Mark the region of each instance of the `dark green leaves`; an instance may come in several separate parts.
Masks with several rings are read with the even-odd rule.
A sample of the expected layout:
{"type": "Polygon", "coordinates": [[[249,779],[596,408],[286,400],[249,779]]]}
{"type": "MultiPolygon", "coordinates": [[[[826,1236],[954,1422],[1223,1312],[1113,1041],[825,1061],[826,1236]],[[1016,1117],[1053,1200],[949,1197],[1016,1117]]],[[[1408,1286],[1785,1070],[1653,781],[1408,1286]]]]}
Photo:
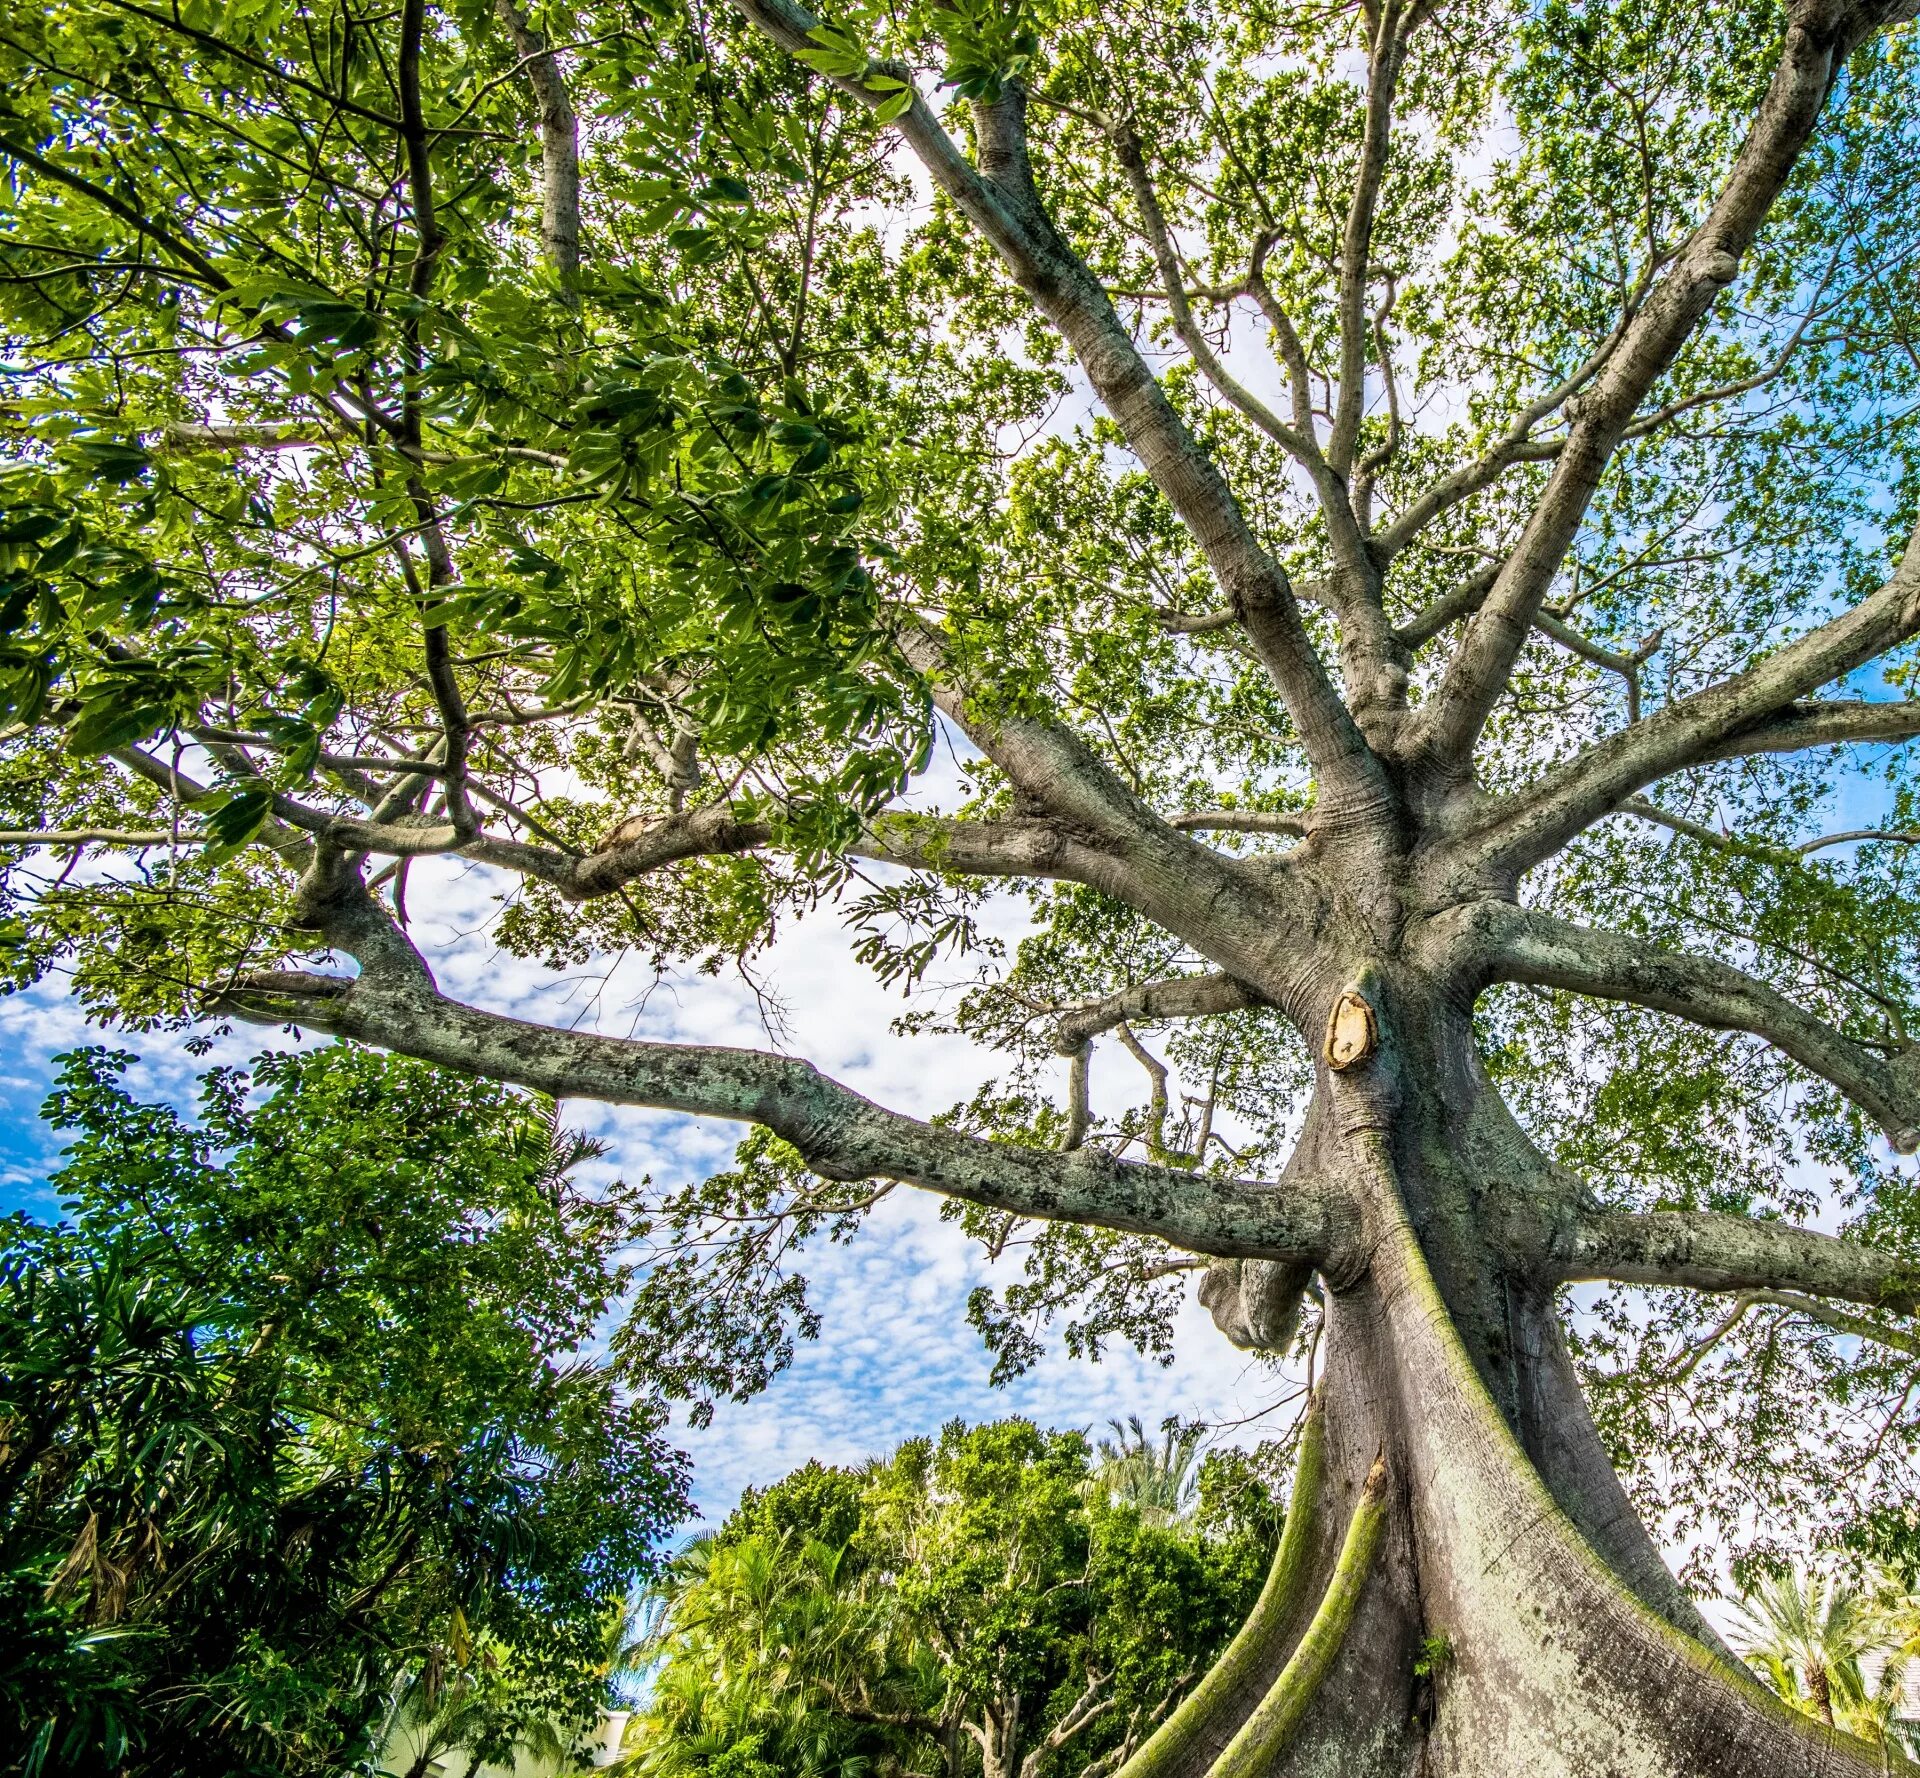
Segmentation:
{"type": "Polygon", "coordinates": [[[469,1745],[499,1746],[541,1730],[568,1744],[605,1700],[604,1617],[653,1561],[655,1540],[685,1509],[682,1461],[660,1441],[655,1407],[623,1396],[577,1351],[625,1280],[626,1194],[583,1192],[567,1174],[593,1147],[565,1135],[540,1105],[411,1065],[339,1047],[207,1076],[197,1124],[124,1094],[118,1079],[130,1058],[91,1051],[68,1057],[49,1111],[72,1140],[57,1184],[71,1222],[49,1229],[16,1217],[0,1225],[0,1409],[14,1435],[0,1479],[0,1597],[10,1656],[0,1668],[0,1723],[30,1772],[111,1768],[153,1778],[193,1765],[324,1778],[377,1753],[397,1698],[414,1721],[432,1715],[444,1688],[483,1700],[464,1720],[469,1745]]]}

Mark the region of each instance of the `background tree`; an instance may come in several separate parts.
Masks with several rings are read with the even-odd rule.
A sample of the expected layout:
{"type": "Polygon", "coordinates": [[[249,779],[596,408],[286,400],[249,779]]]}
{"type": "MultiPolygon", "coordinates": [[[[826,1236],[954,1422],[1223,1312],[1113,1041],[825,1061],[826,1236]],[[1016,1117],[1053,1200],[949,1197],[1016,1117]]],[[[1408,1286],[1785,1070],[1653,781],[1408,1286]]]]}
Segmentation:
{"type": "Polygon", "coordinates": [[[1846,1576],[1780,1569],[1764,1577],[1742,1600],[1735,1642],[1782,1696],[1831,1725],[1837,1722],[1865,1740],[1912,1753],[1920,1727],[1906,1712],[1908,1674],[1915,1650],[1913,1623],[1917,1603],[1890,1574],[1869,1575],[1865,1584],[1846,1576]]]}
{"type": "Polygon", "coordinates": [[[1909,695],[1919,620],[1911,0],[1789,0],[1783,5],[1376,0],[1324,7],[963,0],[811,13],[795,0],[595,0],[548,9],[57,0],[4,30],[11,467],[4,484],[9,937],[18,979],[69,968],[87,1004],[134,1022],[210,1014],[306,1025],[527,1087],[757,1123],[736,1170],[668,1201],[622,1353],[700,1406],[760,1386],[812,1325],[794,1244],[847,1235],[890,1181],[947,1193],[967,1229],[1029,1270],[974,1311],[1006,1371],[1064,1314],[1069,1346],[1164,1345],[1187,1272],[1234,1339],[1286,1349],[1311,1280],[1324,1459],[1255,1658],[1147,1766],[1439,1772],[1857,1770],[1865,1752],[1808,1731],[1722,1651],[1643,1527],[1726,1532],[1804,1508],[1863,1524],[1911,1488],[1917,1199],[1882,1147],[1920,1142],[1909,695]],[[1006,1076],[931,1126],[874,1106],[785,1054],[620,1041],[506,1018],[449,997],[408,935],[409,893],[441,861],[504,873],[500,942],[554,968],[627,947],[664,965],[748,959],[787,915],[833,901],[881,977],[911,987],[955,951],[981,972],[970,994],[919,1008],[1008,1053],[1006,1076]],[[1009,884],[1029,895],[1033,934],[1008,958],[981,939],[979,898],[1009,884]],[[901,802],[942,730],[969,743],[944,812],[901,802]],[[1567,1339],[1559,1292],[1576,1282],[1664,1289],[1644,1310],[1607,1296],[1567,1339]],[[1094,1119],[1094,1063],[1139,1087],[1125,1115],[1094,1119]]]}
{"type": "Polygon", "coordinates": [[[751,1490],[720,1530],[679,1557],[665,1582],[648,1711],[628,1731],[634,1770],[664,1774],[752,1771],[813,1774],[933,1772],[1002,1778],[1111,1773],[1140,1745],[1224,1645],[1253,1599],[1273,1535],[1267,1491],[1243,1462],[1213,1466],[1204,1515],[1186,1521],[1110,1497],[1085,1437],[1013,1420],[912,1441],[858,1473],[810,1464],[764,1490],[751,1490]]]}
{"type": "Polygon", "coordinates": [[[1109,1421],[1116,1438],[1098,1441],[1099,1461],[1094,1473],[1093,1485],[1107,1489],[1113,1498],[1131,1503],[1148,1523],[1166,1524],[1183,1517],[1192,1506],[1199,1479],[1203,1426],[1183,1425],[1173,1418],[1162,1423],[1160,1442],[1154,1444],[1137,1415],[1130,1415],[1127,1422],[1109,1421]]]}
{"type": "Polygon", "coordinates": [[[401,1060],[339,1046],[206,1076],[200,1128],[128,1096],[117,1079],[128,1058],[94,1050],[68,1056],[48,1115],[74,1139],[55,1179],[72,1222],[7,1221],[0,1286],[0,1552],[9,1657],[1,1678],[11,1770],[319,1774],[359,1768],[397,1721],[460,1712],[459,1739],[477,1755],[530,1738],[572,1743],[604,1703],[603,1621],[686,1508],[683,1459],[660,1439],[658,1404],[627,1399],[606,1369],[577,1355],[622,1283],[620,1194],[589,1192],[566,1177],[582,1146],[555,1129],[550,1106],[401,1060]]]}

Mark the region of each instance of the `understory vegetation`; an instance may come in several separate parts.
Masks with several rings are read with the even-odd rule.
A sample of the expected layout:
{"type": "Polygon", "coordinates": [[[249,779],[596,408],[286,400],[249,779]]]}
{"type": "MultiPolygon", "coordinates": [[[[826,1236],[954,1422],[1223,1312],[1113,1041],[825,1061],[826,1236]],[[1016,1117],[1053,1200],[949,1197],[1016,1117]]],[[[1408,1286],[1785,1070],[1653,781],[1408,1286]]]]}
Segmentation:
{"type": "Polygon", "coordinates": [[[655,1666],[643,1716],[629,1728],[629,1769],[653,1778],[801,1778],[921,1772],[1006,1778],[1099,1778],[1118,1769],[1189,1690],[1237,1630],[1259,1591],[1278,1532],[1282,1451],[1214,1454],[1194,1466],[1192,1438],[1155,1447],[1138,1434],[1124,1450],[1015,1419],[917,1439],[855,1471],[808,1465],[746,1498],[722,1526],[677,1556],[656,1592],[655,1666]]]}
{"type": "Polygon", "coordinates": [[[68,1055],[47,1115],[69,1143],[54,1179],[66,1220],[0,1225],[0,1771],[128,1778],[316,1778],[364,1770],[400,1722],[435,1720],[474,1753],[501,1757],[517,1744],[567,1752],[605,1703],[607,1628],[687,1507],[685,1462],[663,1437],[659,1405],[626,1392],[581,1349],[628,1278],[615,1252],[628,1230],[620,1188],[590,1189],[572,1177],[592,1146],[556,1127],[550,1106],[414,1064],[337,1045],[206,1075],[195,1123],[126,1092],[124,1055],[97,1050],[68,1055]]]}

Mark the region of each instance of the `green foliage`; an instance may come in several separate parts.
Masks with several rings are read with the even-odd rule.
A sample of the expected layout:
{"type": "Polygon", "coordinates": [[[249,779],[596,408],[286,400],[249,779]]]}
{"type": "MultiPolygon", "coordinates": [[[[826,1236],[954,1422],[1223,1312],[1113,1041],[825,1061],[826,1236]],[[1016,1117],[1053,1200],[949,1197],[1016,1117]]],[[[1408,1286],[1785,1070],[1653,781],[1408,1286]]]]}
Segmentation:
{"type": "Polygon", "coordinates": [[[1741,1653],[1764,1674],[1772,1688],[1796,1707],[1871,1743],[1900,1753],[1920,1749],[1920,1725],[1900,1716],[1908,1664],[1920,1650],[1920,1601],[1880,1574],[1877,1586],[1827,1573],[1777,1568],[1759,1575],[1741,1599],[1734,1639],[1741,1653]]]}
{"type": "Polygon", "coordinates": [[[1071,1775],[1140,1743],[1226,1643],[1258,1591],[1276,1533],[1273,1495],[1246,1477],[1227,1489],[1240,1512],[1205,1529],[1172,1512],[1144,1513],[1129,1497],[1128,1476],[1096,1460],[1085,1438],[1014,1420],[969,1428],[956,1423],[856,1472],[810,1464],[744,1500],[721,1528],[677,1558],[662,1588],[657,1666],[646,1719],[629,1733],[635,1771],[709,1775],[741,1769],[844,1774],[962,1754],[962,1770],[978,1769],[978,1737],[1017,1723],[995,1754],[1009,1768],[1059,1730],[1050,1768],[1071,1775]]]}
{"type": "Polygon", "coordinates": [[[10,1657],[0,1683],[13,1771],[340,1773],[365,1757],[395,1716],[463,1698],[469,1746],[501,1748],[548,1723],[566,1741],[587,1724],[605,1692],[600,1650],[608,1604],[655,1566],[658,1538],[686,1509],[683,1460],[660,1440],[661,1413],[578,1355],[627,1277],[616,1256],[628,1211],[623,1188],[589,1192],[568,1177],[593,1146],[556,1129],[550,1106],[410,1063],[339,1046],[207,1074],[196,1125],[124,1091],[126,1056],[93,1049],[67,1056],[47,1116],[72,1139],[54,1183],[72,1220],[51,1226],[10,1218],[0,1265],[0,1557],[10,1657]]]}
{"type": "MultiPolygon", "coordinates": [[[[445,819],[439,783],[350,762],[424,756],[448,734],[427,661],[442,646],[474,725],[465,760],[488,825],[559,866],[691,810],[765,822],[766,853],[687,859],[581,904],[536,872],[503,896],[498,942],[556,972],[631,951],[660,971],[746,967],[793,919],[827,910],[850,926],[857,960],[920,1000],[902,1031],[955,1030],[996,1054],[1000,1077],[948,1120],[974,1134],[1052,1147],[1069,1127],[1053,1033],[1063,1010],[1208,963],[1198,951],[1091,886],[1030,887],[1024,940],[998,949],[976,883],[931,863],[908,882],[863,877],[847,850],[873,816],[923,791],[938,726],[902,638],[936,624],[977,715],[1046,713],[1155,808],[1299,814],[1316,790],[1289,716],[1237,630],[1206,627],[1223,594],[1113,421],[1082,416],[1067,355],[950,201],[913,184],[894,145],[916,95],[970,149],[976,102],[1025,92],[1035,176],[1053,222],[1149,348],[1168,343],[1161,278],[1105,120],[1127,120],[1196,290],[1266,290],[1260,310],[1199,295],[1199,321],[1277,387],[1292,338],[1320,402],[1338,359],[1337,266],[1366,129],[1355,81],[1367,10],[1205,0],[832,7],[796,60],[706,0],[542,6],[588,145],[585,249],[576,273],[540,245],[536,107],[518,45],[475,0],[425,6],[409,58],[403,18],[317,4],[53,0],[0,36],[0,150],[14,181],[0,248],[0,825],[167,835],[3,854],[0,978],[16,988],[66,969],[90,1011],[136,1026],[191,1019],[236,976],[307,953],[291,897],[301,818],[445,819]]],[[[1608,465],[1549,603],[1635,677],[1535,637],[1475,760],[1485,786],[1509,789],[1647,709],[1726,677],[1877,579],[1920,508],[1920,251],[1916,33],[1900,26],[1858,51],[1740,272],[1648,395],[1652,415],[1608,465]]],[[[1517,411],[1585,363],[1678,249],[1728,168],[1779,46],[1783,9],[1677,0],[1446,0],[1409,50],[1373,237],[1359,485],[1381,519],[1503,438],[1517,411]]],[[[1688,834],[1609,818],[1524,886],[1541,909],[1731,961],[1883,1053],[1920,1031],[1920,851],[1898,837],[1803,853],[1828,825],[1920,829],[1920,791],[1904,758],[1824,755],[1708,762],[1658,787],[1688,834]]],[[[1621,1205],[1830,1216],[1920,1268],[1920,1219],[1860,1114],[1759,1044],[1551,995],[1496,994],[1479,1012],[1488,1065],[1538,1143],[1621,1205]]],[[[1744,1537],[1796,1510],[1877,1526],[1897,1507],[1920,1431],[1888,1363],[1770,1312],[1749,1316],[1678,1389],[1670,1375],[1712,1312],[1637,1296],[1598,1305],[1578,1352],[1614,1450],[1666,1526],[1744,1537]],[[1810,1418],[1847,1449],[1841,1504],[1800,1436],[1810,1418]]],[[[766,1385],[817,1326],[798,1255],[856,1232],[872,1192],[809,1177],[790,1150],[756,1136],[731,1170],[654,1205],[646,1275],[618,1350],[704,1414],[766,1385]]],[[[1133,1033],[1173,1077],[1164,1094],[1106,1040],[1089,1142],[1192,1170],[1265,1175],[1298,1130],[1312,1070],[1278,1013],[1254,1011],[1133,1033]]],[[[1164,1360],[1187,1276],[1165,1244],[966,1209],[964,1232],[1025,1269],[970,1305],[1003,1380],[1033,1363],[1054,1326],[1081,1356],[1121,1338],[1164,1360]]],[[[1307,587],[1327,569],[1327,527],[1297,466],[1183,362],[1164,384],[1272,554],[1307,587]]],[[[1384,568],[1387,615],[1411,620],[1512,548],[1548,467],[1530,458],[1443,513],[1384,568]]],[[[955,761],[960,815],[1018,816],[1005,776],[975,756],[955,761]]],[[[1920,658],[1909,645],[1836,690],[1873,699],[1910,694],[1920,658]]],[[[1217,842],[1255,869],[1283,840],[1224,832],[1217,842]]],[[[1434,687],[1447,631],[1412,664],[1414,706],[1434,687]]],[[[1339,676],[1333,618],[1309,602],[1305,623],[1339,676]]],[[[407,869],[378,885],[404,920],[407,869]]]]}

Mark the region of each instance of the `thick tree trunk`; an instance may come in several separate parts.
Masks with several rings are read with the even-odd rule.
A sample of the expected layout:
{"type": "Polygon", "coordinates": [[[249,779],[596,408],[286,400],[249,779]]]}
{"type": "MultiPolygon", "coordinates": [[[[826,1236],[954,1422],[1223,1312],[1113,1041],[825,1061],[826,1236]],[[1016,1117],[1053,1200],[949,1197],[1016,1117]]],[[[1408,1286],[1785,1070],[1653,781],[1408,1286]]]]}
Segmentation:
{"type": "MultiPolygon", "coordinates": [[[[1393,1046],[1380,1067],[1324,1074],[1292,1172],[1341,1176],[1365,1205],[1364,1261],[1354,1276],[1330,1278],[1323,1378],[1324,1474],[1305,1601],[1252,1663],[1232,1702],[1170,1762],[1136,1768],[1130,1778],[1181,1778],[1206,1772],[1289,1660],[1334,1563],[1370,1469],[1383,1458],[1389,1479],[1387,1523],[1337,1659],[1265,1770],[1281,1778],[1742,1778],[1887,1771],[1885,1756],[1786,1707],[1731,1658],[1666,1568],[1613,1471],[1584,1404],[1555,1315],[1551,1285],[1532,1274],[1512,1233],[1577,1185],[1555,1174],[1508,1115],[1478,1064],[1467,1015],[1448,1006],[1411,1007],[1392,995],[1393,1046]]],[[[1215,1279],[1209,1306],[1248,1344],[1280,1320],[1272,1297],[1300,1281],[1246,1265],[1215,1279]]]]}

